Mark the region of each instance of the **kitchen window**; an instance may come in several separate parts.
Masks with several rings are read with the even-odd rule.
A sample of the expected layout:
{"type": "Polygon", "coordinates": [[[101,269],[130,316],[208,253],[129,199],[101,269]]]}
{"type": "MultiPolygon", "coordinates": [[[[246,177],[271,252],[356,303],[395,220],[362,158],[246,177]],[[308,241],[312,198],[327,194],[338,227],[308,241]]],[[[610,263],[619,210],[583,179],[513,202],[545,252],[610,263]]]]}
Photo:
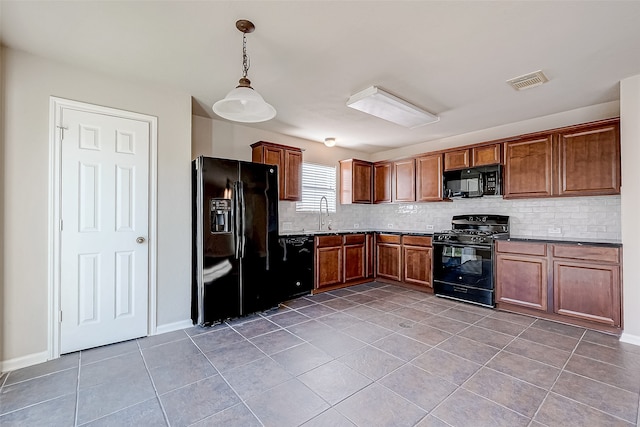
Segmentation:
{"type": "Polygon", "coordinates": [[[336,212],[336,167],[303,162],[302,169],[302,200],[296,203],[296,211],[301,212],[319,212],[320,200],[324,195],[327,199],[329,212],[336,212]]]}

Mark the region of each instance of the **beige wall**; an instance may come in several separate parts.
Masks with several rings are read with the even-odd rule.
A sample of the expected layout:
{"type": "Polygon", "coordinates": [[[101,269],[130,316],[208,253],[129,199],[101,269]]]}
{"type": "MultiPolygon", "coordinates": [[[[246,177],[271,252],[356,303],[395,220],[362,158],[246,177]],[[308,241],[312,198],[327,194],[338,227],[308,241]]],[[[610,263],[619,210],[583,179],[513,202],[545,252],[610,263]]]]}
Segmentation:
{"type": "MultiPolygon", "coordinates": [[[[4,342],[4,305],[2,302],[5,300],[4,295],[4,255],[4,193],[4,168],[0,166],[0,361],[2,361],[4,342]]],[[[0,165],[4,164],[4,113],[5,109],[4,94],[4,50],[0,44],[0,165]]]]}
{"type": "Polygon", "coordinates": [[[194,158],[201,155],[251,161],[251,150],[250,145],[258,141],[267,141],[302,148],[304,161],[314,163],[337,166],[340,159],[357,158],[364,160],[370,160],[369,154],[339,147],[327,147],[322,143],[312,141],[289,136],[264,130],[257,129],[220,120],[214,120],[193,115],[193,130],[192,153],[194,158]]]}
{"type": "Polygon", "coordinates": [[[190,315],[191,217],[190,208],[190,181],[191,98],[188,94],[105,76],[61,64],[14,50],[4,48],[2,81],[5,85],[2,114],[4,121],[4,157],[2,162],[4,215],[2,223],[4,234],[3,280],[4,294],[0,304],[3,310],[0,361],[14,360],[47,351],[48,233],[49,143],[49,97],[53,96],[151,115],[158,117],[158,213],[157,324],[161,326],[189,319],[190,315]]]}
{"type": "Polygon", "coordinates": [[[621,213],[623,250],[623,275],[624,329],[623,340],[640,345],[640,265],[638,261],[640,254],[640,230],[638,226],[640,203],[638,196],[640,192],[640,168],[638,168],[638,159],[640,159],[640,74],[621,81],[621,146],[622,168],[621,213]]]}

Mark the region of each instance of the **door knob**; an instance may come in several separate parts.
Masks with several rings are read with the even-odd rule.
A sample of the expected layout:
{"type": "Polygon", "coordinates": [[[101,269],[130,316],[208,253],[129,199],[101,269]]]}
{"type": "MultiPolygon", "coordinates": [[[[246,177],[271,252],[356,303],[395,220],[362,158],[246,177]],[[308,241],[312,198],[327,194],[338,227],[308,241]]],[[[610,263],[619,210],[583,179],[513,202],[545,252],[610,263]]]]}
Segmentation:
{"type": "Polygon", "coordinates": [[[137,243],[140,244],[144,243],[145,242],[145,238],[143,237],[137,237],[136,240],[137,243]]]}

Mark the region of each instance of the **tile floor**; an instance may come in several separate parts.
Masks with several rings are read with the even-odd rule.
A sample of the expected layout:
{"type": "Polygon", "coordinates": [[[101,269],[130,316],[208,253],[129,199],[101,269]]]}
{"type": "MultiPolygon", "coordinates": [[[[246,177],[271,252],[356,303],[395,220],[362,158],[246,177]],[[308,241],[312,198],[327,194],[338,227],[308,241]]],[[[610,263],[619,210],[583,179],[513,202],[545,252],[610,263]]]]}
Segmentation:
{"type": "Polygon", "coordinates": [[[337,426],[592,426],[637,425],[640,385],[640,347],[620,343],[614,337],[579,328],[459,303],[398,287],[374,283],[293,300],[276,310],[209,328],[196,327],[66,355],[59,359],[0,376],[0,426],[127,426],[337,426]]]}

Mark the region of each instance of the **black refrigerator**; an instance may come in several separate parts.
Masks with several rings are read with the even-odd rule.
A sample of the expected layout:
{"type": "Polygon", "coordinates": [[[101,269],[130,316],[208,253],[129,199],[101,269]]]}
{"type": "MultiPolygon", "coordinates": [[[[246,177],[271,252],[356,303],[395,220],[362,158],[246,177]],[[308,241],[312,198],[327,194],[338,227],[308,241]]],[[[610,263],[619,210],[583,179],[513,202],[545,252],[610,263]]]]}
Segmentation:
{"type": "Polygon", "coordinates": [[[275,257],[278,247],[278,183],[277,166],[200,156],[192,162],[193,219],[192,318],[194,324],[207,326],[229,318],[239,317],[271,308],[279,303],[279,292],[275,287],[277,282],[275,257]]]}

